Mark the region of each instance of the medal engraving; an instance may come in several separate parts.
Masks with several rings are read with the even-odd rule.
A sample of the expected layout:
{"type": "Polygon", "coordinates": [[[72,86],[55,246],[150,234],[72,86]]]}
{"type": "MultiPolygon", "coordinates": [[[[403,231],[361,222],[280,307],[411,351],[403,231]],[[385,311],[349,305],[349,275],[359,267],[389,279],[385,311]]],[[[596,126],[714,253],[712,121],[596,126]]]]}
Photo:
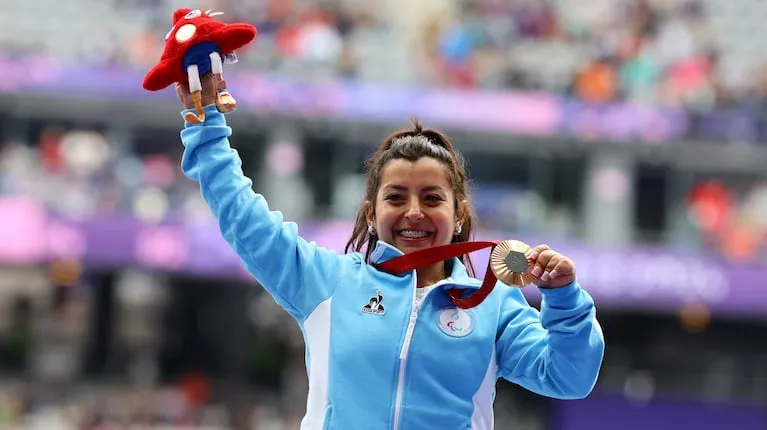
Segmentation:
{"type": "Polygon", "coordinates": [[[528,269],[530,265],[524,253],[517,251],[510,251],[506,257],[505,262],[507,266],[512,272],[519,273],[523,273],[528,269]]]}

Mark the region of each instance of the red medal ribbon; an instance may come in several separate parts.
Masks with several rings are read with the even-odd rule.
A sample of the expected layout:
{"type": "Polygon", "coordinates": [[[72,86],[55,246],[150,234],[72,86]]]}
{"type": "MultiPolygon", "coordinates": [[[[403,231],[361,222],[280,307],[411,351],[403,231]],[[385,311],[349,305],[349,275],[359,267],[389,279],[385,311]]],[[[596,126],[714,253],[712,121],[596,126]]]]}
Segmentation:
{"type": "MultiPolygon", "coordinates": [[[[401,275],[416,269],[473,252],[487,248],[493,249],[499,242],[493,241],[474,241],[454,243],[420,250],[390,259],[374,266],[380,270],[397,275],[401,275]]],[[[485,277],[480,289],[464,298],[465,289],[449,289],[448,293],[452,300],[458,308],[467,309],[477,306],[490,294],[495,286],[497,279],[488,261],[485,277]]]]}

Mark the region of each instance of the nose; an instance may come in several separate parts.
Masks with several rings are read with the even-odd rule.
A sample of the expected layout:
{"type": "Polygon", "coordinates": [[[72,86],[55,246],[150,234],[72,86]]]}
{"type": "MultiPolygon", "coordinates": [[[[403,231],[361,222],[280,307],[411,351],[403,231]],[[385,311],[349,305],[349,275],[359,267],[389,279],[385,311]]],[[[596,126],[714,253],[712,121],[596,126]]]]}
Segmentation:
{"type": "Polygon", "coordinates": [[[409,204],[407,211],[405,215],[406,219],[411,222],[416,222],[422,220],[424,216],[420,203],[417,199],[412,199],[409,204]]]}

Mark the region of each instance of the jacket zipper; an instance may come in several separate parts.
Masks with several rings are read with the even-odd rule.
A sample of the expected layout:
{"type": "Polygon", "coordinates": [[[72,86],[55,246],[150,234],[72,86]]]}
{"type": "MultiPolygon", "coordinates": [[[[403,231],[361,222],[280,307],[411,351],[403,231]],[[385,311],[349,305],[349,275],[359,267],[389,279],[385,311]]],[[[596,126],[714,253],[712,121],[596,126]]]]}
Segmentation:
{"type": "Polygon", "coordinates": [[[393,430],[398,430],[401,417],[401,408],[402,398],[404,394],[404,388],[408,354],[414,330],[418,315],[418,311],[430,293],[444,283],[451,282],[450,278],[440,281],[433,285],[431,289],[424,296],[419,303],[416,303],[416,284],[417,280],[414,272],[413,277],[414,281],[411,311],[402,348],[399,357],[399,369],[395,399],[395,404],[393,430]]]}

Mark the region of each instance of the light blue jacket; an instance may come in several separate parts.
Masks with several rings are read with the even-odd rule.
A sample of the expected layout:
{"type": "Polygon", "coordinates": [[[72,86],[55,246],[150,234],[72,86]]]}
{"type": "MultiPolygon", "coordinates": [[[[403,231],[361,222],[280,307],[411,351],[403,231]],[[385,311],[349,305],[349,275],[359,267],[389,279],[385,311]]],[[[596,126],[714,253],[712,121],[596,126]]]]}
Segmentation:
{"type": "MultiPolygon", "coordinates": [[[[187,177],[200,183],[202,195],[217,218],[224,238],[231,244],[250,273],[299,324],[305,337],[309,390],[306,414],[301,429],[439,430],[492,429],[495,384],[501,377],[539,394],[562,399],[584,398],[593,390],[603,358],[604,342],[591,297],[575,283],[559,289],[544,289],[541,313],[529,306],[519,289],[498,286],[482,304],[467,311],[456,311],[445,290],[452,288],[479,288],[481,282],[468,276],[465,267],[456,260],[450,277],[442,281],[415,305],[415,272],[400,277],[376,270],[358,253],[342,255],[300,238],[296,224],[284,222],[281,213],[270,210],[262,196],[252,191],[252,182],[242,174],[240,156],[229,145],[231,130],[213,105],[205,107],[207,118],[203,125],[186,124],[181,136],[185,149],[181,165],[187,177]]],[[[398,250],[380,241],[371,256],[374,264],[401,254],[398,250]]]]}

